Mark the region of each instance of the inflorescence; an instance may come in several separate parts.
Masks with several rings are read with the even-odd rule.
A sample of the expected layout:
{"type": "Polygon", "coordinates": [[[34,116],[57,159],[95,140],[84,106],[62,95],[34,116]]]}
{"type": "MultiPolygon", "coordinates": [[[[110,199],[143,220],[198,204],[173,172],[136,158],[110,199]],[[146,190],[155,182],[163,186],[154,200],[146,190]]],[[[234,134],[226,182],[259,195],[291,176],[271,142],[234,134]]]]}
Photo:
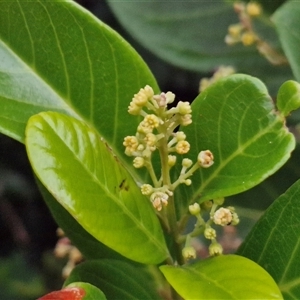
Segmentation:
{"type": "MultiPolygon", "coordinates": [[[[177,178],[172,182],[170,176],[170,169],[175,166],[180,156],[188,153],[190,149],[190,144],[186,139],[185,133],[181,131],[182,127],[189,126],[192,122],[192,110],[189,102],[185,102],[179,101],[175,107],[168,108],[168,105],[174,102],[175,96],[172,92],[162,93],[155,95],[153,89],[147,85],[134,96],[128,108],[130,114],[144,117],[137,127],[135,135],[125,137],[123,144],[125,147],[125,154],[133,158],[133,166],[136,168],[147,168],[151,178],[152,184],[146,183],[141,185],[141,193],[147,196],[155,209],[159,212],[168,205],[169,201],[173,201],[174,191],[180,184],[184,184],[188,186],[192,184],[191,176],[198,168],[210,168],[214,163],[214,156],[210,150],[204,150],[199,152],[195,164],[190,158],[181,158],[181,169],[177,178]],[[161,166],[161,174],[157,175],[152,164],[153,154],[157,149],[159,153],[161,166]],[[180,127],[180,131],[175,131],[180,127]]],[[[185,246],[182,251],[182,254],[185,259],[190,259],[196,256],[195,250],[190,244],[191,238],[201,233],[212,242],[209,248],[210,255],[217,255],[222,253],[222,247],[216,242],[216,232],[211,226],[212,223],[223,226],[230,224],[235,225],[239,222],[238,217],[233,207],[223,208],[217,209],[218,205],[222,204],[223,200],[218,199],[213,201],[210,214],[210,219],[206,222],[202,219],[200,206],[198,202],[188,207],[191,214],[196,216],[197,222],[193,231],[185,237],[185,246]]]]}

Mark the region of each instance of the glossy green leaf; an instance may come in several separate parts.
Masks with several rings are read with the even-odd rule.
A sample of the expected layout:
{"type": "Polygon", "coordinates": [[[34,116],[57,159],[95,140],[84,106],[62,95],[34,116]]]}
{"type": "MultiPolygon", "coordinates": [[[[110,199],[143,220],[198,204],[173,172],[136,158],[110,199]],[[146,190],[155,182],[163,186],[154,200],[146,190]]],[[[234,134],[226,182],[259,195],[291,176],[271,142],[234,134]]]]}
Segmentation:
{"type": "Polygon", "coordinates": [[[55,199],[41,183],[40,181],[37,181],[38,186],[45,201],[52,215],[60,228],[62,228],[67,237],[72,241],[72,244],[76,246],[86,259],[96,259],[105,258],[127,260],[126,258],[105,245],[98,240],[86,231],[66,209],[55,199]]]}
{"type": "Polygon", "coordinates": [[[158,1],[154,0],[146,1],[127,1],[117,2],[112,0],[108,0],[109,5],[125,28],[140,42],[148,49],[164,59],[176,65],[194,70],[209,70],[220,65],[225,63],[230,64],[242,63],[247,64],[254,58],[259,58],[254,48],[244,47],[240,46],[234,47],[229,47],[225,44],[224,39],[227,33],[227,29],[229,25],[238,22],[238,18],[233,9],[232,3],[224,1],[210,2],[192,1],[186,2],[167,0],[169,1],[158,1]]]}
{"type": "Polygon", "coordinates": [[[252,261],[243,257],[235,255],[225,255],[207,259],[193,264],[180,267],[170,266],[161,266],[160,268],[168,281],[179,294],[185,299],[283,299],[279,289],[271,276],[261,267],[252,261]]]}
{"type": "Polygon", "coordinates": [[[300,191],[300,181],[298,181],[273,203],[254,227],[238,251],[238,254],[245,256],[256,262],[267,270],[272,276],[278,285],[285,299],[300,299],[300,241],[299,231],[300,223],[300,209],[299,205],[300,191]]]}
{"type": "Polygon", "coordinates": [[[77,266],[72,272],[64,284],[67,285],[75,281],[83,281],[88,282],[96,286],[102,290],[108,299],[149,299],[162,299],[158,294],[150,276],[143,268],[136,268],[127,263],[119,261],[102,259],[104,260],[93,260],[85,262],[77,266]]]}
{"type": "Polygon", "coordinates": [[[290,80],[282,84],[282,85],[279,90],[277,99],[276,103],[278,108],[283,114],[285,116],[289,115],[292,111],[298,109],[300,106],[300,85],[299,83],[295,81],[290,80]]]}
{"type": "Polygon", "coordinates": [[[275,112],[274,105],[264,84],[259,80],[250,76],[236,74],[219,81],[200,94],[192,104],[193,114],[193,122],[190,126],[183,128],[191,145],[189,157],[195,160],[200,150],[210,149],[214,155],[214,165],[207,169],[201,169],[192,176],[192,187],[181,186],[181,198],[200,202],[211,199],[235,194],[249,189],[262,181],[276,171],[286,162],[295,146],[295,139],[285,126],[285,119],[275,112]]]}
{"type": "Polygon", "coordinates": [[[121,159],[126,160],[123,150],[122,142],[124,137],[134,132],[139,120],[130,116],[127,112],[127,108],[134,94],[147,84],[158,90],[156,82],[152,74],[144,62],[131,46],[127,43],[114,31],[73,1],[61,0],[46,1],[38,0],[28,0],[8,1],[0,0],[0,9],[0,131],[20,141],[24,141],[24,132],[26,123],[30,116],[42,111],[57,111],[81,118],[94,126],[119,155],[121,159]]]}
{"type": "Polygon", "coordinates": [[[128,258],[143,263],[156,264],[168,257],[168,253],[160,225],[152,206],[147,198],[142,196],[139,189],[134,181],[95,130],[79,120],[58,113],[48,112],[31,117],[26,128],[26,145],[29,158],[35,173],[52,195],[60,202],[85,230],[106,245],[128,258]]]}
{"type": "MultiPolygon", "coordinates": [[[[210,71],[222,65],[233,65],[239,72],[247,73],[262,79],[272,91],[277,91],[282,82],[291,78],[292,74],[290,68],[285,66],[274,66],[259,54],[255,46],[245,47],[240,44],[229,46],[224,42],[229,26],[239,22],[233,7],[233,1],[175,1],[171,0],[163,1],[150,0],[146,1],[121,1],[107,0],[110,6],[120,22],[131,35],[147,49],[168,62],[185,69],[197,71],[210,71]]],[[[255,29],[261,38],[277,49],[279,42],[273,25],[269,19],[269,15],[263,15],[255,19],[255,29]]]]}
{"type": "Polygon", "coordinates": [[[299,50],[300,44],[300,19],[299,21],[300,7],[298,1],[289,1],[283,5],[276,11],[272,18],[274,22],[284,51],[288,59],[295,77],[300,82],[300,54],[299,50]]]}

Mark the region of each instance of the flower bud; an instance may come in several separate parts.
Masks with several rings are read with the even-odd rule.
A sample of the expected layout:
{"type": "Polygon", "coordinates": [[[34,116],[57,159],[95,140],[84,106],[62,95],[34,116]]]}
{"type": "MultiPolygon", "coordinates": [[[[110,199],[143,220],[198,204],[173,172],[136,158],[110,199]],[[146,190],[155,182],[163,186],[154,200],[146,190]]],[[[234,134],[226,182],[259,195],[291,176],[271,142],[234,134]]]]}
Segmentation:
{"type": "Polygon", "coordinates": [[[190,114],[191,114],[192,110],[191,109],[190,103],[189,102],[185,102],[179,101],[177,105],[177,107],[179,114],[183,115],[190,114]]]}
{"type": "Polygon", "coordinates": [[[143,157],[136,157],[133,161],[133,166],[136,168],[141,168],[143,167],[145,162],[143,157]]]}
{"type": "Polygon", "coordinates": [[[193,247],[189,246],[191,247],[184,247],[182,250],[182,256],[187,260],[191,259],[195,259],[196,257],[196,251],[193,247]]]}
{"type": "Polygon", "coordinates": [[[199,204],[197,203],[193,203],[195,204],[189,205],[189,212],[193,215],[198,215],[200,213],[201,209],[199,204]]]}
{"type": "Polygon", "coordinates": [[[175,165],[177,158],[175,155],[168,155],[168,163],[169,167],[171,167],[175,165]]]}
{"type": "Polygon", "coordinates": [[[204,235],[206,239],[215,239],[216,237],[216,233],[215,229],[211,228],[212,227],[207,227],[204,231],[204,235]]]}
{"type": "Polygon", "coordinates": [[[147,195],[147,196],[151,195],[153,191],[153,187],[151,185],[147,184],[143,184],[141,187],[141,191],[143,195],[147,195]]]}
{"type": "Polygon", "coordinates": [[[209,252],[210,256],[214,256],[221,255],[223,253],[223,249],[221,245],[218,243],[214,241],[214,243],[213,241],[209,247],[209,252]]]}

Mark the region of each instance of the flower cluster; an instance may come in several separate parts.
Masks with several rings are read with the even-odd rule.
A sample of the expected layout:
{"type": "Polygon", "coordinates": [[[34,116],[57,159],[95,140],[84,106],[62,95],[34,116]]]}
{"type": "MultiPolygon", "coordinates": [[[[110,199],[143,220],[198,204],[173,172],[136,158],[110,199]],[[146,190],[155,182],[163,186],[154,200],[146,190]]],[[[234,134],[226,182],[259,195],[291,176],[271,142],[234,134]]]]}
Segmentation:
{"type": "MultiPolygon", "coordinates": [[[[194,231],[189,234],[189,238],[203,232],[205,238],[211,241],[209,248],[209,255],[213,256],[222,254],[223,250],[222,245],[218,243],[216,239],[217,235],[216,230],[212,226],[213,224],[222,226],[231,225],[237,225],[239,222],[239,218],[234,208],[230,206],[226,208],[223,207],[217,208],[224,203],[224,198],[218,198],[208,202],[212,205],[205,205],[205,207],[210,207],[210,218],[206,221],[202,218],[201,213],[201,208],[199,204],[195,203],[189,206],[189,211],[192,215],[196,216],[197,220],[194,231]]],[[[185,258],[190,259],[187,255],[185,258]]],[[[187,244],[186,247],[190,247],[187,244]]]]}
{"type": "Polygon", "coordinates": [[[234,4],[234,11],[238,14],[240,21],[239,23],[230,25],[228,29],[228,33],[225,38],[225,42],[229,45],[232,45],[240,42],[245,46],[249,46],[255,44],[259,40],[258,36],[255,34],[252,28],[252,19],[257,17],[261,15],[262,9],[258,3],[254,2],[250,2],[246,4],[242,2],[238,2],[234,4]]]}
{"type": "Polygon", "coordinates": [[[255,45],[258,51],[271,63],[275,65],[282,65],[288,63],[287,58],[272,45],[262,37],[258,35],[253,25],[254,19],[260,17],[263,11],[261,5],[255,2],[248,2],[247,4],[243,2],[236,2],[233,6],[235,11],[239,18],[239,23],[230,25],[228,28],[228,33],[225,38],[225,42],[229,45],[233,45],[241,43],[245,46],[255,45]]]}
{"type": "Polygon", "coordinates": [[[152,180],[153,185],[147,184],[143,184],[141,187],[142,194],[147,195],[155,208],[159,211],[168,204],[168,200],[173,194],[174,189],[180,184],[190,185],[192,183],[189,178],[195,170],[201,167],[206,168],[211,166],[214,162],[212,153],[208,150],[200,152],[195,165],[190,159],[182,158],[182,169],[177,180],[172,183],[170,180],[169,171],[176,163],[177,159],[177,155],[183,155],[188,153],[190,149],[190,144],[186,139],[186,134],[182,131],[173,132],[179,126],[186,126],[192,123],[192,110],[189,102],[179,101],[176,106],[169,108],[168,105],[174,102],[175,96],[172,92],[162,93],[155,95],[153,89],[147,85],[133,96],[127,111],[133,115],[139,115],[143,117],[142,121],[139,124],[135,135],[125,137],[123,143],[126,155],[134,157],[132,165],[136,168],[147,168],[152,180]],[[160,153],[162,174],[158,177],[152,165],[152,155],[157,149],[160,153]]]}

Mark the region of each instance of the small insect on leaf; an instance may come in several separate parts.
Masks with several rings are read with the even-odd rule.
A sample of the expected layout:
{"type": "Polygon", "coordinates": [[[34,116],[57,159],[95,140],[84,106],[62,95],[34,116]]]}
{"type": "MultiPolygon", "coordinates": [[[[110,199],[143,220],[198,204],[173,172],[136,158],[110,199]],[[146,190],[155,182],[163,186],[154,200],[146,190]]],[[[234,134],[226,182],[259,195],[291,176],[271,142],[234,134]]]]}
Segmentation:
{"type": "Polygon", "coordinates": [[[120,190],[123,190],[128,191],[129,190],[129,186],[126,180],[127,179],[123,179],[120,184],[119,186],[120,190]]]}

